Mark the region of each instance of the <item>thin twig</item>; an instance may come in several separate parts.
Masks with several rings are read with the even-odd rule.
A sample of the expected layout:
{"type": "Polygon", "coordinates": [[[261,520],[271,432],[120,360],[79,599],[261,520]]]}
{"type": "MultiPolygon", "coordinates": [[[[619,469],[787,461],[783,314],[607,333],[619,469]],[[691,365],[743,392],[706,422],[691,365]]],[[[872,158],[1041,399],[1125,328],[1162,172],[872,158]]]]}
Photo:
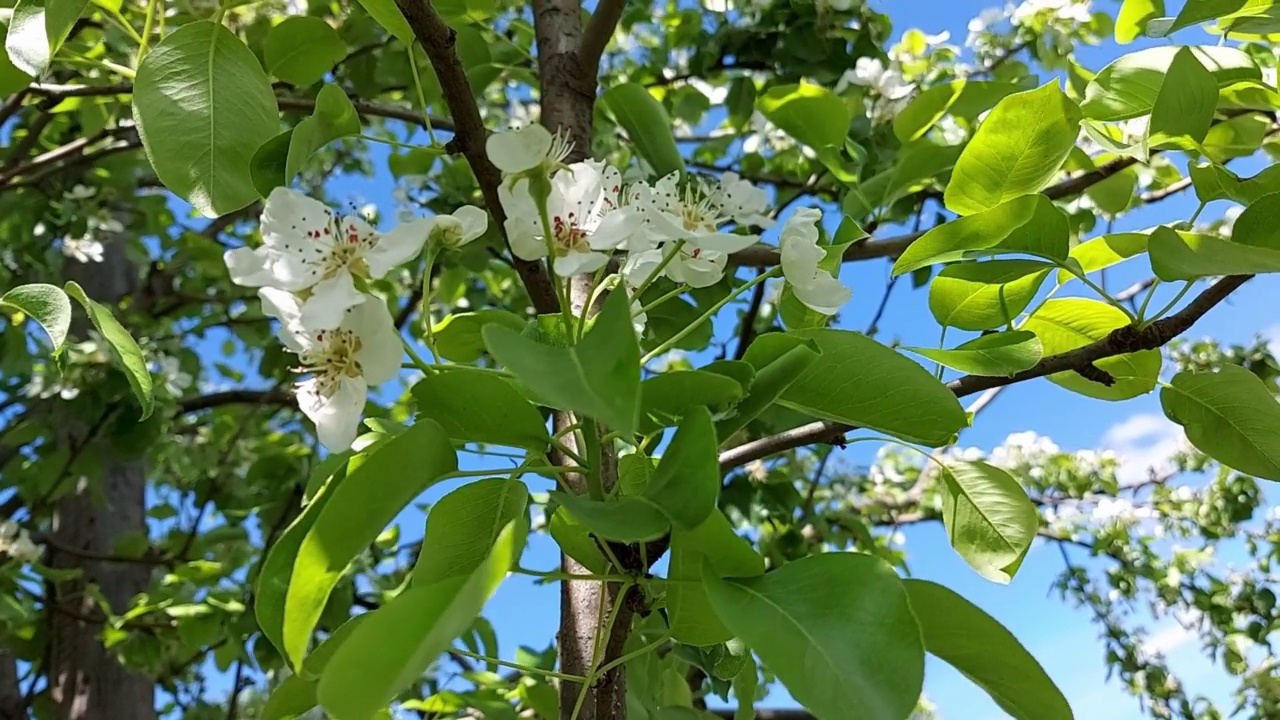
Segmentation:
{"type": "MultiPolygon", "coordinates": [[[[757,334],[758,315],[762,306],[767,282],[757,284],[753,289],[748,307],[741,321],[739,341],[734,354],[734,360],[741,360],[745,355],[747,349],[754,340],[757,334]]],[[[757,276],[766,271],[761,269],[757,272],[757,276]]]]}

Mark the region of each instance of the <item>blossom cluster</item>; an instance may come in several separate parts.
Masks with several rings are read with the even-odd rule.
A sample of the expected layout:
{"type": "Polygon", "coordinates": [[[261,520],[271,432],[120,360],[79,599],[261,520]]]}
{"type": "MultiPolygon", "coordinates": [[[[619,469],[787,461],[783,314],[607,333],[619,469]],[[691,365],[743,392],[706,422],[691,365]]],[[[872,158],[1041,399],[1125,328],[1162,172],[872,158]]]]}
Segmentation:
{"type": "Polygon", "coordinates": [[[261,219],[262,246],[228,251],[223,257],[234,283],[257,288],[264,313],[280,321],[279,338],[287,350],[298,355],[302,371],[310,377],[297,386],[298,406],[315,423],[320,442],[331,451],[347,450],[355,438],[370,387],[386,382],[398,374],[403,353],[399,333],[384,301],[363,289],[368,280],[383,278],[392,269],[420,254],[428,240],[443,248],[458,247],[482,235],[488,225],[487,215],[477,207],[463,207],[453,215],[413,220],[381,234],[359,215],[340,216],[322,203],[288,188],[275,188],[267,199],[261,219]]]}
{"type": "Polygon", "coordinates": [[[22,563],[32,563],[39,560],[43,551],[42,547],[32,541],[26,529],[19,527],[17,523],[10,520],[0,520],[0,553],[22,563]]]}

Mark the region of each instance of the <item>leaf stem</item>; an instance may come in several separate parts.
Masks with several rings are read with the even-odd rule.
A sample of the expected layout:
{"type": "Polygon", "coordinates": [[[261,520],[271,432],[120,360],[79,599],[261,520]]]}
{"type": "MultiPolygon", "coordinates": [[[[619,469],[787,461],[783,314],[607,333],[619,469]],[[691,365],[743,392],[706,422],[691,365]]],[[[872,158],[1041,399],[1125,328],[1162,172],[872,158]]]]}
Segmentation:
{"type": "Polygon", "coordinates": [[[427,374],[431,374],[436,371],[434,367],[421,358],[408,340],[403,337],[401,337],[403,347],[417,368],[427,374]]]}
{"type": "Polygon", "coordinates": [[[583,449],[586,456],[586,475],[588,495],[592,499],[598,501],[605,501],[605,496],[601,468],[602,456],[598,425],[594,419],[583,417],[581,435],[583,442],[583,449]]]}
{"type": "Polygon", "coordinates": [[[616,667],[625,663],[635,658],[656,650],[671,639],[669,635],[664,634],[660,639],[642,647],[625,654],[614,660],[604,665],[597,671],[593,674],[594,678],[604,674],[616,667]]]}
{"type": "Polygon", "coordinates": [[[558,571],[540,571],[518,567],[511,571],[523,575],[551,580],[576,581],[621,582],[627,582],[633,580],[628,576],[623,575],[595,574],[577,574],[558,571]]]}
{"type": "Polygon", "coordinates": [[[682,284],[675,289],[665,294],[651,303],[643,306],[632,316],[634,317],[646,313],[671,299],[678,297],[690,289],[690,285],[682,284]]]}
{"type": "Polygon", "coordinates": [[[463,656],[499,666],[518,670],[527,674],[540,675],[553,678],[583,683],[586,679],[580,676],[555,672],[511,662],[505,661],[454,647],[449,651],[463,656]]]}
{"type": "Polygon", "coordinates": [[[425,266],[423,274],[423,285],[421,307],[421,311],[424,329],[424,338],[435,362],[439,362],[440,356],[436,347],[433,329],[434,323],[431,310],[433,296],[432,277],[433,267],[440,249],[434,244],[429,244],[425,254],[425,266]]]}
{"type": "Polygon", "coordinates": [[[660,275],[665,269],[674,259],[682,249],[685,241],[682,239],[676,241],[669,250],[665,253],[657,266],[649,273],[631,295],[638,299],[660,275]]]}
{"type": "Polygon", "coordinates": [[[760,283],[777,276],[781,271],[780,267],[775,267],[761,274],[732,291],[724,298],[712,306],[709,310],[678,333],[644,356],[641,361],[642,366],[671,349],[680,341],[693,332],[705,321],[712,317],[733,300],[740,294],[760,283]]]}
{"type": "Polygon", "coordinates": [[[1160,310],[1148,321],[1144,325],[1149,324],[1163,317],[1177,305],[1189,291],[1193,285],[1193,281],[1187,281],[1184,286],[1169,303],[1160,310]]]}
{"type": "Polygon", "coordinates": [[[1160,283],[1160,279],[1155,279],[1151,286],[1138,311],[1138,318],[1139,322],[1143,322],[1146,315],[1146,311],[1160,283]]]}
{"type": "Polygon", "coordinates": [[[407,49],[409,57],[409,63],[415,88],[422,113],[424,126],[427,131],[430,142],[432,146],[438,145],[430,118],[424,92],[423,91],[415,52],[412,43],[407,49]]]}
{"type": "Polygon", "coordinates": [[[136,42],[141,48],[145,43],[144,38],[131,26],[118,9],[112,8],[105,5],[98,5],[99,9],[103,10],[107,16],[110,18],[136,42]]]}
{"type": "Polygon", "coordinates": [[[148,0],[146,11],[145,19],[138,52],[138,63],[140,64],[142,60],[146,55],[149,49],[149,42],[154,29],[154,19],[156,11],[157,0],[148,0]]]}

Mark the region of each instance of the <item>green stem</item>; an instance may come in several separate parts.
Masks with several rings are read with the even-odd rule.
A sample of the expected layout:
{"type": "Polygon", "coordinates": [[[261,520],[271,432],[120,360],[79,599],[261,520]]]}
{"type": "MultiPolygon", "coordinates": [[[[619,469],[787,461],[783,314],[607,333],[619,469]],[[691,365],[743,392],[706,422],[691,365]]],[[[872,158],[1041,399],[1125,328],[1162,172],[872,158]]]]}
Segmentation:
{"type": "Polygon", "coordinates": [[[416,56],[412,43],[408,48],[409,63],[414,84],[422,114],[424,125],[429,137],[430,143],[434,146],[438,144],[430,119],[428,111],[428,107],[422,87],[416,56]]]}
{"type": "Polygon", "coordinates": [[[1144,324],[1149,324],[1163,317],[1178,304],[1189,291],[1193,284],[1190,280],[1184,286],[1169,303],[1160,310],[1149,320],[1144,324]]]}
{"type": "Polygon", "coordinates": [[[157,0],[148,0],[145,19],[138,54],[138,62],[140,63],[147,53],[149,48],[149,41],[154,29],[154,19],[156,11],[157,0]]]}
{"type": "Polygon", "coordinates": [[[520,574],[550,580],[575,581],[620,582],[628,582],[633,579],[628,576],[623,575],[579,574],[567,573],[560,571],[540,571],[517,567],[511,571],[520,574]]]}
{"type": "Polygon", "coordinates": [[[105,11],[106,15],[110,18],[136,42],[141,47],[144,43],[144,39],[128,22],[120,12],[119,10],[100,5],[98,7],[105,11]]]}
{"type": "Polygon", "coordinates": [[[411,144],[365,134],[359,134],[355,137],[366,141],[383,144],[395,147],[412,150],[439,149],[434,144],[425,148],[423,146],[411,144]]]}
{"type": "Polygon", "coordinates": [[[534,667],[527,666],[490,657],[453,647],[450,651],[459,655],[499,666],[518,670],[528,674],[540,675],[553,678],[578,682],[585,682],[584,677],[544,670],[534,667]]]}
{"type": "Polygon", "coordinates": [[[1138,318],[1141,323],[1146,316],[1146,312],[1150,302],[1153,298],[1156,291],[1160,284],[1160,279],[1155,279],[1148,291],[1138,311],[1138,318]]]}
{"type": "MultiPolygon", "coordinates": [[[[593,655],[592,666],[583,682],[574,707],[570,720],[576,720],[579,716],[588,693],[595,681],[603,672],[600,668],[600,664],[612,633],[623,604],[621,601],[630,587],[630,582],[622,584],[615,597],[615,601],[610,609],[608,614],[596,637],[593,649],[593,655]]],[[[601,608],[603,611],[604,599],[608,595],[603,587],[601,593],[601,608]]]]}
{"type": "MultiPolygon", "coordinates": [[[[597,297],[603,288],[602,282],[609,268],[609,263],[605,263],[596,273],[593,277],[592,284],[592,288],[587,301],[585,307],[589,308],[594,307],[597,297]]],[[[578,319],[577,328],[575,336],[579,341],[585,333],[589,312],[584,312],[578,319]]]]}
{"type": "Polygon", "coordinates": [[[663,637],[649,644],[625,654],[614,660],[604,665],[597,671],[593,673],[593,677],[598,677],[619,666],[635,658],[656,650],[671,639],[669,635],[664,635],[663,637]]]}
{"type": "Polygon", "coordinates": [[[586,459],[557,439],[552,439],[551,446],[556,450],[567,457],[584,466],[588,465],[586,459]]]}
{"type": "Polygon", "coordinates": [[[439,363],[440,357],[435,342],[431,309],[433,296],[432,277],[433,266],[439,249],[433,244],[426,250],[421,309],[424,328],[424,334],[427,345],[435,361],[439,363]]]}
{"type": "Polygon", "coordinates": [[[406,353],[409,355],[415,367],[423,372],[427,374],[432,374],[436,371],[431,365],[421,358],[408,340],[402,337],[401,339],[406,353]]]}
{"type": "Polygon", "coordinates": [[[601,468],[602,456],[598,425],[595,420],[588,418],[583,418],[581,436],[583,440],[583,449],[586,456],[586,475],[588,494],[594,501],[605,501],[605,496],[601,468]]]}
{"type": "Polygon", "coordinates": [[[646,313],[671,299],[678,297],[690,289],[690,285],[683,284],[675,289],[665,294],[651,303],[647,305],[642,306],[638,312],[633,315],[633,317],[646,313]]]}
{"type": "Polygon", "coordinates": [[[1202,213],[1206,206],[1207,203],[1201,202],[1191,217],[1188,221],[1188,225],[1193,225],[1202,213]]]}
{"type": "Polygon", "coordinates": [[[513,468],[509,467],[502,468],[461,471],[457,471],[441,476],[439,480],[475,477],[506,477],[521,474],[562,474],[581,471],[579,467],[549,466],[521,466],[513,468]]]}
{"type": "Polygon", "coordinates": [[[777,276],[781,273],[780,267],[775,267],[757,276],[728,294],[725,298],[718,302],[700,317],[678,333],[642,358],[641,364],[642,366],[669,350],[694,331],[705,321],[711,318],[740,294],[760,283],[777,276]]]}
{"type": "Polygon", "coordinates": [[[1087,275],[1057,258],[1036,254],[1036,256],[1054,263],[1057,267],[1066,271],[1083,282],[1088,287],[1092,290],[1104,301],[1123,312],[1131,322],[1136,322],[1137,318],[1125,305],[1114,298],[1102,288],[1087,277],[1087,275]]]}
{"type": "Polygon", "coordinates": [[[638,299],[661,274],[680,252],[684,244],[685,240],[677,240],[663,256],[660,262],[638,286],[631,295],[638,299]]]}
{"type": "MultiPolygon", "coordinates": [[[[537,198],[540,219],[543,227],[545,244],[547,248],[547,263],[550,280],[557,291],[566,334],[571,333],[574,326],[574,318],[570,302],[569,286],[570,278],[564,278],[562,283],[557,281],[557,276],[554,270],[555,248],[555,242],[547,206],[547,199],[544,195],[537,198]]],[[[589,308],[584,308],[584,317],[587,313],[589,308]]]]}
{"type": "MultiPolygon", "coordinates": [[[[948,328],[945,324],[941,328],[939,343],[939,349],[945,349],[945,340],[948,328]]],[[[944,371],[943,365],[940,363],[936,363],[934,375],[940,382],[944,371]]]]}

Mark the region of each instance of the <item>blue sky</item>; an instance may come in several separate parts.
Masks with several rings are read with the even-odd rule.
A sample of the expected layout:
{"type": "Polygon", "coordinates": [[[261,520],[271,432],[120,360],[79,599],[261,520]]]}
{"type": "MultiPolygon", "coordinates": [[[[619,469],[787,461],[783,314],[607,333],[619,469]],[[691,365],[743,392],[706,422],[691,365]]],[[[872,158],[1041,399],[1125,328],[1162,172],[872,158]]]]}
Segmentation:
{"type": "MultiPolygon", "coordinates": [[[[950,549],[940,525],[910,526],[905,532],[913,575],[945,584],[976,603],[1007,626],[1043,664],[1073,704],[1077,717],[1093,720],[1124,720],[1141,717],[1138,703],[1115,684],[1106,683],[1102,650],[1088,617],[1068,607],[1051,594],[1050,585],[1063,566],[1055,548],[1037,545],[1010,586],[995,585],[978,576],[950,549]]],[[[963,445],[990,449],[1013,432],[1032,428],[1068,450],[1110,447],[1136,459],[1155,456],[1172,438],[1154,395],[1115,405],[1077,396],[1044,381],[1035,381],[1007,390],[960,439],[963,445]]],[[[502,658],[512,660],[518,645],[546,648],[554,636],[559,590],[555,584],[537,585],[531,577],[513,576],[500,589],[484,612],[499,632],[502,658]]],[[[1193,329],[1192,336],[1211,335],[1225,341],[1245,341],[1261,330],[1275,331],[1280,318],[1249,312],[1247,308],[1272,306],[1280,286],[1273,278],[1253,281],[1193,329]]],[[[977,0],[871,2],[894,19],[894,39],[913,26],[930,33],[951,31],[952,42],[963,44],[967,21],[990,3],[977,0]]],[[[1005,716],[983,693],[944,664],[930,661],[925,690],[946,718],[993,719],[1005,716]]],[[[900,282],[881,325],[880,340],[928,346],[937,344],[938,330],[927,309],[927,293],[900,282]]],[[[1194,691],[1225,701],[1226,676],[1195,653],[1194,644],[1167,622],[1152,625],[1159,644],[1170,652],[1174,667],[1194,691]]],[[[867,326],[888,276],[888,263],[877,261],[846,265],[841,278],[855,290],[854,301],[839,318],[839,327],[861,330],[867,326]]],[[[331,187],[335,201],[375,202],[388,218],[394,215],[390,179],[384,171],[372,178],[343,178],[331,187]]],[[[1124,217],[1115,230],[1141,228],[1172,219],[1189,217],[1196,207],[1190,194],[1124,217]]],[[[522,561],[525,567],[550,570],[558,563],[556,547],[544,536],[533,537],[522,561]]],[[[1141,261],[1109,272],[1109,287],[1114,291],[1150,275],[1141,261]]],[[[1123,51],[1111,43],[1079,52],[1083,64],[1095,70],[1123,51]]],[[[857,444],[837,454],[838,461],[865,466],[875,448],[857,444]]],[[[399,517],[403,539],[420,537],[423,517],[416,510],[399,517]]],[[[782,706],[792,704],[784,691],[777,691],[763,705],[782,706]]],[[[507,463],[491,458],[468,467],[501,467],[507,463]]],[[[457,484],[434,489],[425,499],[434,500],[457,484]]],[[[1227,205],[1212,206],[1202,218],[1216,217],[1227,205]]],[[[1113,13],[1119,3],[1103,2],[1098,6],[1113,13]]],[[[1096,568],[1079,555],[1074,561],[1096,568]]],[[[896,234],[888,228],[880,236],[896,234]]]]}

